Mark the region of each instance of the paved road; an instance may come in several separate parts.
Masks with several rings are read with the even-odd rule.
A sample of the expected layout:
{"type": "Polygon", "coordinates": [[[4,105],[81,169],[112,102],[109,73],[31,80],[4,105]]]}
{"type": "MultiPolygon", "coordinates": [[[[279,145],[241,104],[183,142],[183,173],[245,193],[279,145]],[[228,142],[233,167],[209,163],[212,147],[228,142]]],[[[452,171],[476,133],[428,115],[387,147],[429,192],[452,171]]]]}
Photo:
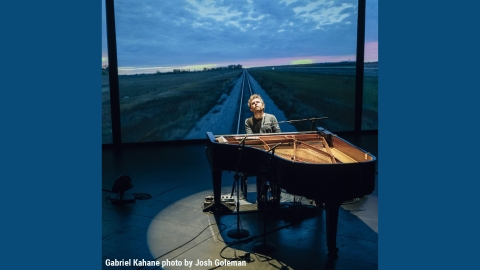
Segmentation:
{"type": "MultiPolygon", "coordinates": [[[[211,109],[206,115],[202,117],[190,131],[184,139],[201,139],[206,138],[206,132],[211,132],[216,135],[225,134],[234,134],[237,132],[237,128],[239,100],[241,96],[242,81],[244,75],[242,75],[236,82],[230,94],[223,94],[219,100],[216,106],[211,109]]],[[[275,115],[278,121],[285,121],[287,120],[284,114],[274,103],[266,93],[254,79],[249,74],[253,93],[256,93],[261,95],[265,103],[265,112],[275,115]]],[[[288,123],[282,123],[280,126],[282,132],[293,132],[297,131],[294,126],[288,123]]],[[[243,104],[243,109],[248,110],[248,104],[243,104]]]]}

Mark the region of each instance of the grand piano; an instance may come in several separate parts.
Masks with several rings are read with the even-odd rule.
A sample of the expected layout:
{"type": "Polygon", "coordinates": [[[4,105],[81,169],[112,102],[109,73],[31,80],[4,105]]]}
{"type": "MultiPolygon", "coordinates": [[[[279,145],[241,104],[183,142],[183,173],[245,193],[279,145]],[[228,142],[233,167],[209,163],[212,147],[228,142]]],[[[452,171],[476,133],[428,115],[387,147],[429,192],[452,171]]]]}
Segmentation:
{"type": "Polygon", "coordinates": [[[330,258],[338,256],[338,249],[336,245],[336,240],[339,208],[343,202],[359,198],[372,193],[375,189],[376,157],[360,148],[335,135],[322,127],[317,127],[315,131],[302,132],[259,134],[214,135],[207,131],[206,156],[211,168],[212,174],[214,196],[212,204],[206,207],[203,211],[216,213],[231,212],[232,208],[221,201],[222,171],[231,171],[248,175],[253,175],[270,182],[291,194],[315,200],[317,205],[324,205],[326,218],[328,256],[330,258]]]}

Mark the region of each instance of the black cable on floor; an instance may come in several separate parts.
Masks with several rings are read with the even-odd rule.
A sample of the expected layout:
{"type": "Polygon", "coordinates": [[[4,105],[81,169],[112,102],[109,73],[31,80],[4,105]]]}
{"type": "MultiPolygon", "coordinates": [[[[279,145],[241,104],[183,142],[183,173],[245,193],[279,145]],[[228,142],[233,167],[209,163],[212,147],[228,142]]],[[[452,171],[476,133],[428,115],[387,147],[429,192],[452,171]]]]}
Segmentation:
{"type": "MultiPolygon", "coordinates": [[[[222,258],[230,261],[242,259],[243,258],[237,257],[229,258],[222,255],[225,249],[229,248],[234,245],[242,243],[245,243],[257,238],[263,237],[264,234],[259,234],[261,235],[251,236],[231,243],[225,246],[220,252],[220,257],[222,258]]],[[[289,227],[293,225],[295,225],[295,223],[290,223],[283,226],[278,227],[265,233],[267,235],[278,231],[289,227]]],[[[253,263],[254,259],[250,257],[250,261],[248,261],[253,263]]],[[[215,269],[219,267],[221,266],[219,266],[212,268],[208,268],[211,269],[215,269]]]]}
{"type": "MultiPolygon", "coordinates": [[[[202,231],[193,238],[185,243],[155,258],[154,260],[157,260],[162,257],[184,246],[194,240],[198,237],[208,228],[213,225],[217,225],[217,224],[211,224],[207,226],[206,226],[202,231]]],[[[205,241],[209,239],[214,236],[210,236],[199,243],[190,248],[183,252],[172,258],[173,259],[184,253],[189,250],[205,241]]],[[[219,225],[222,225],[226,227],[224,228],[217,233],[217,235],[227,228],[226,225],[222,224],[218,224],[219,225]]],[[[143,268],[145,266],[140,266],[142,267],[137,268],[138,270],[143,268]]],[[[159,267],[157,267],[153,269],[157,269],[159,267]]]]}

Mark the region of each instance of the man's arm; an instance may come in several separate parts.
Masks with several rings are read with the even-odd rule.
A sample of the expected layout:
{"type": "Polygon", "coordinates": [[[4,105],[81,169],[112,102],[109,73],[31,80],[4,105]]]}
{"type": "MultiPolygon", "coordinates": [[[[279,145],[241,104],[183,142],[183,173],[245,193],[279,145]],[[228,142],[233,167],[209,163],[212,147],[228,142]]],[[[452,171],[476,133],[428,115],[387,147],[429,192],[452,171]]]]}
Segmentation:
{"type": "Polygon", "coordinates": [[[271,115],[271,119],[270,121],[272,129],[272,133],[280,133],[281,131],[280,127],[279,126],[278,122],[275,116],[273,115],[271,115]]]}
{"type": "Polygon", "coordinates": [[[281,131],[280,127],[279,126],[278,122],[275,116],[273,117],[274,119],[274,123],[275,123],[273,127],[273,132],[276,133],[280,133],[281,131]]]}

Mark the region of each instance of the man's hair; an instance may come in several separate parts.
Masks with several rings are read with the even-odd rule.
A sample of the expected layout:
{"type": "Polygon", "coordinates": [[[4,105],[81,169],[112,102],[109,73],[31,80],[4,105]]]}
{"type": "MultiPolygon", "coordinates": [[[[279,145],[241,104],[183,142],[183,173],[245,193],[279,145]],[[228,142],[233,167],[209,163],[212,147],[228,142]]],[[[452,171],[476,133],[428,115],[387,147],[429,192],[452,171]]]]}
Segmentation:
{"type": "Polygon", "coordinates": [[[248,105],[249,109],[251,107],[251,103],[253,100],[253,99],[257,98],[261,101],[264,106],[265,104],[263,100],[259,94],[254,94],[252,95],[251,96],[248,101],[248,105]]]}

